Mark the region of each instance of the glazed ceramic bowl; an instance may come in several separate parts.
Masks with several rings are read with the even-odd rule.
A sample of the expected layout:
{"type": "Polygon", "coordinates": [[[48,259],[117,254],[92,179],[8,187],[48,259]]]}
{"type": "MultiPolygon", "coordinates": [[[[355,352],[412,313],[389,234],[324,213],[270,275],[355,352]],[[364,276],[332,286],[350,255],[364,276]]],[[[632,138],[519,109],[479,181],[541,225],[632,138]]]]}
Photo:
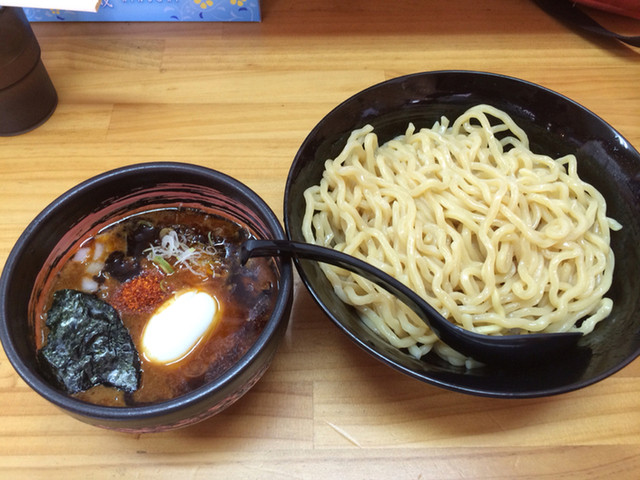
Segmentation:
{"type": "Polygon", "coordinates": [[[289,262],[277,261],[278,291],[274,309],[259,337],[243,356],[219,377],[188,393],[173,399],[143,406],[127,407],[107,407],[86,403],[64,393],[49,383],[41,373],[36,357],[34,338],[34,302],[78,239],[136,211],[177,206],[196,208],[228,218],[250,230],[257,238],[284,239],[284,232],[276,216],[259,196],[240,182],[219,172],[198,166],[180,163],[149,163],[129,166],[105,173],[84,182],[59,197],[34,219],[18,240],[7,260],[0,279],[0,337],[8,359],[27,384],[43,397],[78,419],[97,426],[129,432],[145,432],[166,430],[191,424],[216,414],[233,403],[252,387],[266,371],[287,328],[293,296],[293,268],[289,262]]]}
{"type": "Polygon", "coordinates": [[[297,259],[296,266],[304,283],[329,318],[356,344],[379,360],[416,379],[459,392],[486,396],[516,398],[546,396],[574,390],[594,383],[614,373],[636,358],[640,349],[640,155],[617,131],[593,113],[564,96],[526,81],[488,73],[461,71],[440,71],[415,74],[393,79],[371,87],[344,101],[322,119],[303,142],[294,160],[287,180],[284,204],[286,232],[291,240],[304,241],[301,231],[304,209],[300,207],[305,189],[320,182],[325,160],[335,158],[342,149],[350,132],[367,124],[372,124],[381,144],[404,132],[409,122],[429,128],[444,115],[452,120],[476,104],[487,103],[507,112],[528,135],[532,151],[556,157],[571,153],[578,157],[580,176],[600,190],[608,204],[608,216],[617,219],[624,227],[613,235],[612,246],[617,259],[612,287],[609,294],[615,306],[609,318],[599,324],[595,331],[581,339],[576,350],[523,370],[503,365],[494,365],[471,369],[453,366],[431,353],[419,360],[388,344],[362,323],[355,312],[336,297],[330,284],[316,263],[297,259]]]}

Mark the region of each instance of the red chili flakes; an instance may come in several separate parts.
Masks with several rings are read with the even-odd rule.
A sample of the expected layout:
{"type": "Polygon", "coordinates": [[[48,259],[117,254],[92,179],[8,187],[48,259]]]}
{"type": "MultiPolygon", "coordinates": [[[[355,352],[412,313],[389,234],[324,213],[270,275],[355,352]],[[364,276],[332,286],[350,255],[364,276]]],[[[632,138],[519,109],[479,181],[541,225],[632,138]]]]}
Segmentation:
{"type": "Polygon", "coordinates": [[[164,277],[158,273],[146,273],[132,279],[123,284],[120,289],[116,294],[114,300],[114,305],[117,309],[127,311],[133,313],[148,313],[154,310],[161,303],[169,297],[170,292],[163,290],[161,283],[164,277]]]}

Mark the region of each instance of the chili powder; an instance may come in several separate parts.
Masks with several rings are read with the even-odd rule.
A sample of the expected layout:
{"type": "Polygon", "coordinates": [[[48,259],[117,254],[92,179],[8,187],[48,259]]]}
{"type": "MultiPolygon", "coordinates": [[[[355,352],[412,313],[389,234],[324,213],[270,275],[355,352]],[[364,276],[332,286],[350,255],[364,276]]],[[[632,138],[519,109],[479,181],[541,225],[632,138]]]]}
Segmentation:
{"type": "Polygon", "coordinates": [[[169,297],[170,292],[163,290],[161,283],[163,279],[163,275],[153,272],[143,274],[124,283],[114,299],[114,305],[117,309],[133,313],[148,313],[154,310],[161,303],[169,297]]]}

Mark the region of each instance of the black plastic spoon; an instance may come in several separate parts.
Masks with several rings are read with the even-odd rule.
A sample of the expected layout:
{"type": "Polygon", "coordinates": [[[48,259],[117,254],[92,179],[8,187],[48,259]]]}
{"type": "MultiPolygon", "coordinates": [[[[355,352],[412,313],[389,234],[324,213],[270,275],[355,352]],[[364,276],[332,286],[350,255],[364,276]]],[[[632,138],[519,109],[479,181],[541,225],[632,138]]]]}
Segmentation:
{"type": "Polygon", "coordinates": [[[575,347],[582,334],[578,332],[548,333],[498,336],[478,334],[464,329],[450,322],[415,292],[391,276],[370,264],[352,256],[332,249],[311,244],[282,240],[248,240],[242,247],[240,253],[241,262],[245,263],[250,257],[279,256],[290,256],[317,261],[337,266],[355,273],[375,283],[393,294],[410,307],[431,329],[444,343],[463,354],[485,363],[535,363],[547,361],[553,355],[567,351],[575,347]]]}

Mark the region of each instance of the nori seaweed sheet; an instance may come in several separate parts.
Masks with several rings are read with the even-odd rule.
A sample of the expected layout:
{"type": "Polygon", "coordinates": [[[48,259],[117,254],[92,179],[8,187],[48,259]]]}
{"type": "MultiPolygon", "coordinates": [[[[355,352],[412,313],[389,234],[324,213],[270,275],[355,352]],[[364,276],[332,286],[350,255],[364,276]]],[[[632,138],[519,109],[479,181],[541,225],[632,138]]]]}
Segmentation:
{"type": "Polygon", "coordinates": [[[65,289],[54,292],[52,307],[47,313],[46,325],[49,329],[46,345],[39,351],[39,359],[44,374],[70,394],[78,393],[97,385],[103,385],[118,388],[129,394],[138,389],[140,378],[140,362],[137,351],[127,330],[116,311],[112,306],[93,295],[70,289],[65,289]]]}

